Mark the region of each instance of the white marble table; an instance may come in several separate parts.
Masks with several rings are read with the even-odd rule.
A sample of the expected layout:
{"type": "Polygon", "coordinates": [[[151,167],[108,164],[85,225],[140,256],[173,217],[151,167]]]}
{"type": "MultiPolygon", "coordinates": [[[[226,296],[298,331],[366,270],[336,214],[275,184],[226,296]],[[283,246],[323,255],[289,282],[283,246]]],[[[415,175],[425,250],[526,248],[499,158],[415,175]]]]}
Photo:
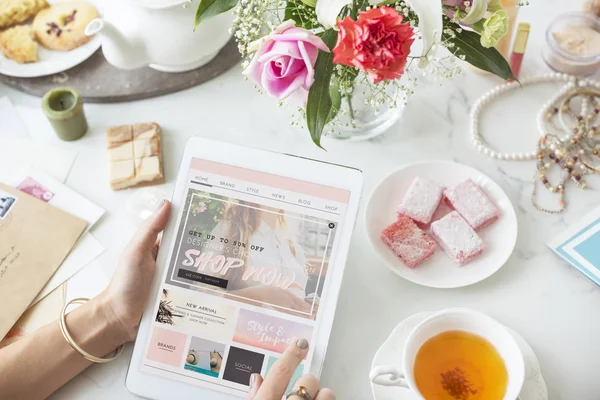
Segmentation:
{"type": "MultiPolygon", "coordinates": [[[[600,191],[569,190],[569,211],[559,216],[541,214],[530,203],[530,182],[534,164],[491,161],[473,150],[467,136],[469,107],[477,97],[498,82],[469,72],[442,86],[427,83],[411,98],[404,119],[385,136],[365,143],[327,141],[328,153],[317,149],[310,141],[307,134],[290,127],[286,112],[276,107],[275,100],[259,95],[241,76],[238,67],[216,80],[194,89],[156,99],[113,105],[90,105],[86,107],[91,130],[83,139],[73,143],[62,143],[56,139],[40,108],[40,99],[25,95],[0,85],[0,96],[9,95],[36,140],[50,142],[77,151],[78,157],[66,184],[108,210],[106,215],[93,232],[107,250],[100,260],[108,275],[112,273],[119,254],[133,231],[122,207],[130,192],[112,192],[107,185],[104,133],[107,125],[149,120],[155,120],[163,126],[167,184],[163,186],[165,192],[172,189],[180,158],[187,138],[195,135],[357,166],[365,172],[365,199],[381,179],[392,170],[406,163],[434,159],[455,160],[475,167],[495,179],[508,194],[516,209],[520,227],[516,250],[505,266],[488,280],[468,288],[453,290],[438,290],[420,287],[401,279],[385,268],[367,243],[363,209],[354,234],[322,378],[323,383],[333,388],[343,400],[371,399],[368,372],[373,354],[399,321],[417,312],[455,306],[471,307],[485,312],[517,331],[530,343],[538,355],[552,400],[596,400],[600,395],[600,290],[545,247],[545,242],[582,216],[600,200],[600,191]]],[[[556,88],[546,87],[526,89],[494,104],[490,109],[483,126],[485,136],[502,150],[531,150],[536,138],[535,112],[556,88]]],[[[123,387],[130,349],[117,362],[102,366],[94,366],[56,393],[52,399],[125,399],[134,397],[123,387]]],[[[547,70],[540,55],[545,28],[552,19],[566,8],[578,8],[581,3],[556,0],[532,0],[533,5],[521,11],[521,19],[532,23],[532,35],[523,68],[523,76],[547,70]]]]}

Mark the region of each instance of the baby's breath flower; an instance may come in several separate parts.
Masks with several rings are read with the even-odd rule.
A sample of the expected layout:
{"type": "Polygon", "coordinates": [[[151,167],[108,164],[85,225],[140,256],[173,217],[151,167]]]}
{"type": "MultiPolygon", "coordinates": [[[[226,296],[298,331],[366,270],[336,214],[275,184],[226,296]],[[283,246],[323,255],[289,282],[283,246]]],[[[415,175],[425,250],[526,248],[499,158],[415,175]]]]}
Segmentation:
{"type": "Polygon", "coordinates": [[[243,58],[250,58],[251,52],[248,47],[251,43],[264,36],[270,33],[281,21],[279,9],[285,5],[279,0],[240,0],[233,12],[234,18],[231,31],[237,42],[239,50],[243,58]]]}

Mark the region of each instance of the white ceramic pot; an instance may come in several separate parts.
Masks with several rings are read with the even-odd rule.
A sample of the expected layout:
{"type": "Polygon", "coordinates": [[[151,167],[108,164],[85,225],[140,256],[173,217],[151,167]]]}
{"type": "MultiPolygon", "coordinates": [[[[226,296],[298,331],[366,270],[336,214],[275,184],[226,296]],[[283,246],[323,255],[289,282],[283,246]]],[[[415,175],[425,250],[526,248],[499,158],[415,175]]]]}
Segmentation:
{"type": "Polygon", "coordinates": [[[125,69],[134,69],[146,66],[165,72],[181,72],[195,69],[211,61],[232,36],[229,32],[233,18],[231,11],[202,22],[194,31],[194,17],[199,0],[117,0],[105,0],[102,5],[103,17],[92,21],[86,28],[86,35],[101,35],[103,53],[108,62],[118,68],[125,69]]]}

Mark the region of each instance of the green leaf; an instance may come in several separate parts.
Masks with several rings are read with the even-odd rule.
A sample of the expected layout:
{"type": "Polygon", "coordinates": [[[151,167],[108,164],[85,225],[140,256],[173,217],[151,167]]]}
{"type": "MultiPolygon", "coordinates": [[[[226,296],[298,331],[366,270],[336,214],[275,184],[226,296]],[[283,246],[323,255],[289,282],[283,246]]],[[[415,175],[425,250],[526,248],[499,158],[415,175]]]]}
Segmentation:
{"type": "Polygon", "coordinates": [[[299,17],[299,15],[297,11],[297,5],[295,1],[294,1],[289,0],[286,4],[284,15],[284,20],[293,20],[296,22],[296,26],[301,26],[301,21],[299,17]]]}
{"type": "Polygon", "coordinates": [[[341,107],[342,96],[341,95],[340,89],[338,85],[331,85],[329,91],[330,98],[332,102],[332,107],[328,116],[327,122],[332,121],[337,115],[341,107]]]}
{"type": "Polygon", "coordinates": [[[517,80],[505,58],[494,48],[484,48],[480,42],[480,36],[475,32],[464,30],[453,37],[444,33],[442,39],[455,45],[452,47],[448,47],[451,53],[460,58],[463,56],[465,61],[478,68],[492,73],[505,80],[512,79],[517,80]]]}
{"type": "Polygon", "coordinates": [[[218,15],[230,10],[236,6],[239,0],[201,0],[195,15],[195,20],[194,29],[202,22],[210,18],[218,15]]]}
{"type": "MultiPolygon", "coordinates": [[[[321,145],[321,137],[325,126],[329,120],[330,113],[333,107],[332,100],[330,96],[330,83],[334,68],[332,52],[325,52],[320,50],[317,59],[315,66],[315,79],[309,91],[306,109],[306,117],[307,125],[313,141],[318,147],[323,148],[321,145]]],[[[321,37],[330,50],[334,47],[337,41],[338,33],[334,29],[329,29],[323,33],[321,37]]]]}
{"type": "Polygon", "coordinates": [[[291,20],[295,21],[297,27],[302,27],[306,29],[313,29],[317,28],[320,24],[314,22],[315,20],[313,16],[311,19],[311,14],[306,11],[307,5],[302,4],[301,0],[288,0],[285,9],[284,17],[284,21],[291,20]]]}

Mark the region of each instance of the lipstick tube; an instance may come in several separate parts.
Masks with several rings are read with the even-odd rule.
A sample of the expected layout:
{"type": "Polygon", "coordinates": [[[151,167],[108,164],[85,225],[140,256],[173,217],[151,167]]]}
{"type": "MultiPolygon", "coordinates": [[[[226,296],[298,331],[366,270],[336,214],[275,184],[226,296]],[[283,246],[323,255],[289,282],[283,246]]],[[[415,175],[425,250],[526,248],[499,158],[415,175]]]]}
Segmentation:
{"type": "Polygon", "coordinates": [[[518,26],[517,32],[513,46],[513,49],[510,58],[510,66],[515,77],[518,78],[520,74],[521,67],[530,31],[530,23],[520,23],[518,26]]]}

